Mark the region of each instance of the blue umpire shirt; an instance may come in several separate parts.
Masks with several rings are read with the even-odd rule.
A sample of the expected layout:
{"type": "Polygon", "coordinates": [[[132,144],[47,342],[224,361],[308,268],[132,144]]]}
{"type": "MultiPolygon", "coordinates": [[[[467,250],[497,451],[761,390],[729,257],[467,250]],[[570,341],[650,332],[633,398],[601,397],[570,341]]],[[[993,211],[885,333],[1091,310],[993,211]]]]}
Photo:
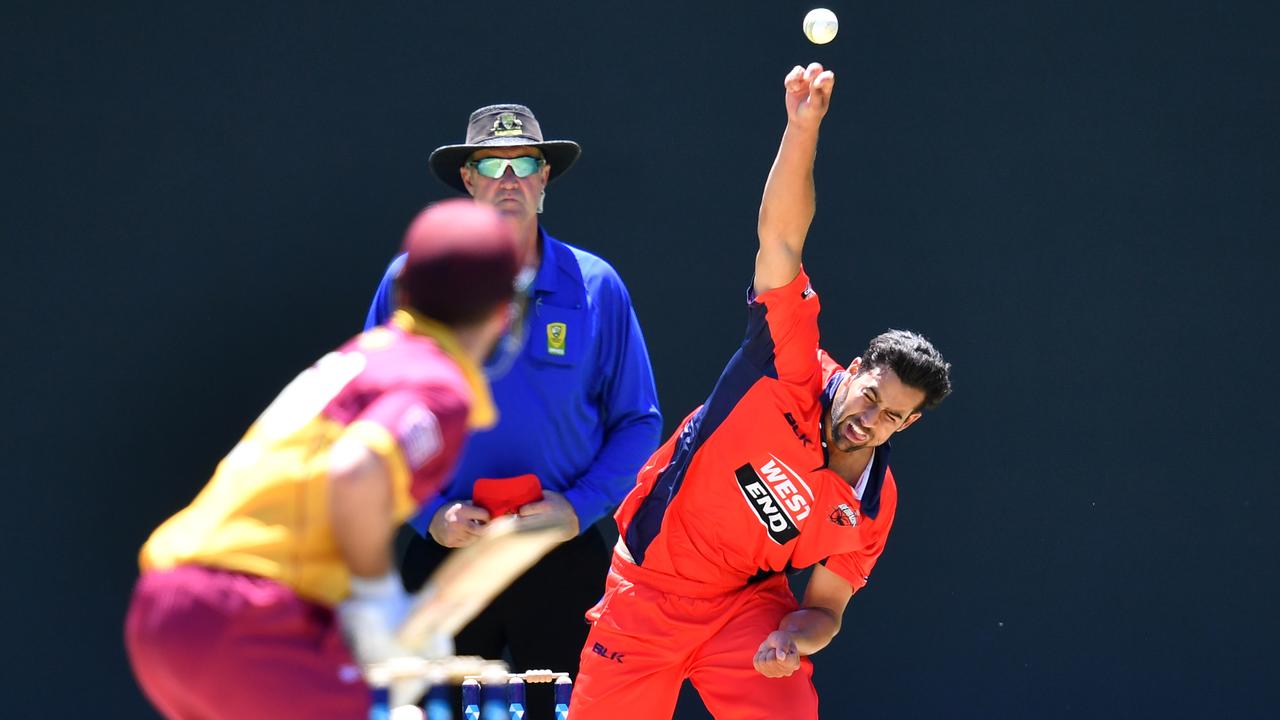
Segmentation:
{"type": "MultiPolygon", "coordinates": [[[[557,240],[538,227],[543,257],[531,287],[525,319],[525,344],[505,374],[490,383],[500,416],[497,426],[470,435],[449,485],[409,522],[423,536],[437,510],[447,502],[471,499],[474,480],[535,473],[544,488],[563,494],[575,510],[582,533],[613,508],[633,486],[637,472],[659,444],[661,428],[655,385],[646,347],[627,290],[615,270],[601,258],[557,240]]],[[[405,261],[403,253],[391,262],[376,293],[365,324],[366,330],[387,321],[395,307],[394,282],[405,261]]]]}

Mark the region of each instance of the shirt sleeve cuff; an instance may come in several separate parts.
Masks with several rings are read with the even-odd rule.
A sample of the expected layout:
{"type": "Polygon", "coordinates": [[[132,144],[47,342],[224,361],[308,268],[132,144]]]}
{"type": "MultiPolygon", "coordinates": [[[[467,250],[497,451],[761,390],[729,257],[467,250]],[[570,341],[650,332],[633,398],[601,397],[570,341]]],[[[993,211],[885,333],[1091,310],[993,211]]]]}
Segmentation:
{"type": "Polygon", "coordinates": [[[606,504],[600,500],[599,494],[589,489],[579,486],[568,489],[564,494],[565,498],[569,502],[578,518],[579,526],[579,535],[591,527],[605,514],[606,504]]]}
{"type": "Polygon", "coordinates": [[[421,537],[428,537],[428,530],[431,520],[434,516],[445,503],[451,500],[442,494],[432,498],[422,505],[416,514],[409,519],[408,523],[421,537]]]}
{"type": "Polygon", "coordinates": [[[801,266],[793,279],[786,284],[769,290],[763,293],[756,294],[753,283],[748,290],[748,305],[757,302],[772,306],[788,300],[792,302],[798,302],[802,297],[803,290],[809,286],[811,282],[803,266],[801,266]]]}
{"type": "Polygon", "coordinates": [[[868,583],[868,577],[862,575],[856,570],[842,562],[829,562],[833,559],[829,557],[821,561],[821,564],[849,584],[853,593],[857,593],[861,589],[868,583]]]}

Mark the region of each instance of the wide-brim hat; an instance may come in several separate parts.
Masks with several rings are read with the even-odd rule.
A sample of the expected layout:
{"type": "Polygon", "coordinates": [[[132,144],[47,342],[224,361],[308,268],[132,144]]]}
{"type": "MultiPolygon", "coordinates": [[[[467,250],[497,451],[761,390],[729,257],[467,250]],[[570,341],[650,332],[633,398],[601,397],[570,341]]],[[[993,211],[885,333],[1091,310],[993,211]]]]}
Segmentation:
{"type": "Polygon", "coordinates": [[[458,172],[466,160],[477,149],[512,146],[529,146],[539,148],[550,168],[549,182],[564,174],[580,156],[581,148],[576,142],[567,140],[545,140],[538,122],[528,106],[514,104],[502,104],[482,107],[471,114],[468,124],[465,143],[439,147],[432,152],[429,159],[431,170],[442,182],[464,193],[468,192],[458,172]]]}

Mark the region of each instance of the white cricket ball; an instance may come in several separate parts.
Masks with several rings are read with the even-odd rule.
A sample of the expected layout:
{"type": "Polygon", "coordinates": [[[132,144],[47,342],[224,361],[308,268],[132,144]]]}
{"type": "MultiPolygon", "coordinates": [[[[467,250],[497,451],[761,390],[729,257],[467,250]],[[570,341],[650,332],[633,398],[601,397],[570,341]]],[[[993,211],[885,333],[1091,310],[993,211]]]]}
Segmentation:
{"type": "Polygon", "coordinates": [[[803,25],[804,34],[810,41],[816,44],[825,44],[831,42],[838,32],[838,19],[834,12],[825,8],[816,8],[809,11],[804,18],[803,25]]]}

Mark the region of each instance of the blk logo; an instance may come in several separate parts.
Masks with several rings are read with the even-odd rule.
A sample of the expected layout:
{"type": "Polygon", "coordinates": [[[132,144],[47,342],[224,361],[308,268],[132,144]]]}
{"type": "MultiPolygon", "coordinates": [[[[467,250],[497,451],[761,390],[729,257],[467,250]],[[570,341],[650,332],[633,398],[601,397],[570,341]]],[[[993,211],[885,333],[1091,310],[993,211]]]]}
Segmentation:
{"type": "Polygon", "coordinates": [[[592,651],[596,654],[608,660],[620,663],[624,662],[623,661],[624,654],[616,651],[610,651],[600,643],[593,643],[592,651]]]}
{"type": "Polygon", "coordinates": [[[805,433],[803,433],[793,415],[789,412],[783,414],[786,421],[787,421],[793,432],[803,445],[807,446],[812,442],[805,433]]]}

